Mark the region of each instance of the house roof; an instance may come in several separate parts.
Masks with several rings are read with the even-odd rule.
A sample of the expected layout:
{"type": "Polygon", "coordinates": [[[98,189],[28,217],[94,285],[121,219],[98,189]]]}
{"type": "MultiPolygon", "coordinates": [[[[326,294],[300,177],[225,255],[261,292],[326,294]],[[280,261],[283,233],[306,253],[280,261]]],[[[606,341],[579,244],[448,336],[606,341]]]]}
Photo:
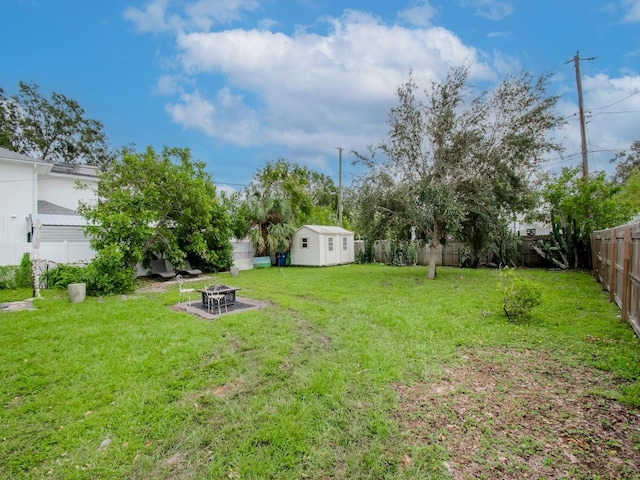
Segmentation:
{"type": "Polygon", "coordinates": [[[52,163],[48,162],[42,159],[32,157],[0,147],[0,159],[22,162],[35,163],[49,165],[52,163]]]}
{"type": "Polygon", "coordinates": [[[90,165],[83,164],[55,162],[32,157],[0,147],[0,160],[7,160],[11,162],[20,162],[40,165],[45,167],[46,171],[54,174],[78,176],[83,177],[97,178],[100,171],[98,167],[90,165]]]}
{"type": "Polygon", "coordinates": [[[334,234],[353,235],[353,232],[347,230],[343,228],[334,226],[310,225],[304,225],[297,230],[305,229],[305,228],[317,233],[322,234],[334,234]]]}
{"type": "Polygon", "coordinates": [[[42,214],[29,215],[29,224],[33,225],[36,219],[40,220],[41,225],[46,226],[84,226],[88,225],[87,220],[78,215],[42,214]]]}
{"type": "Polygon", "coordinates": [[[57,215],[78,215],[74,210],[63,207],[44,200],[38,200],[38,214],[57,215]]]}

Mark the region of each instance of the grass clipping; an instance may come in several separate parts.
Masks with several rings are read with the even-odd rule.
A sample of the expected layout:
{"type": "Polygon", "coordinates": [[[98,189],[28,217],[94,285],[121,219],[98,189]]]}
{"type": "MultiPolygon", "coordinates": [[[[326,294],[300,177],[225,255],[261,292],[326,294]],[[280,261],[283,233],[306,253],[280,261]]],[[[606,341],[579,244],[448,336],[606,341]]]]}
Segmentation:
{"type": "Polygon", "coordinates": [[[595,385],[601,386],[613,382],[611,375],[595,370],[569,368],[547,357],[543,352],[485,349],[466,352],[460,364],[450,369],[437,381],[397,387],[401,406],[400,421],[409,437],[422,444],[439,445],[446,450],[444,465],[453,479],[484,478],[523,479],[554,478],[636,478],[640,469],[640,413],[591,393],[595,385]]]}

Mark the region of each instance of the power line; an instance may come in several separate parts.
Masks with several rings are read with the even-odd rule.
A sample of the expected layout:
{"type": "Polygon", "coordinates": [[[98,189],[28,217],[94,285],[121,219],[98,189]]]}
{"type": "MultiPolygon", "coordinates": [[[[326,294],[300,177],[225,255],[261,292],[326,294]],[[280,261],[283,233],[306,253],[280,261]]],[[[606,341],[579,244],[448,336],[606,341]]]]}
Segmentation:
{"type": "Polygon", "coordinates": [[[598,110],[616,105],[626,100],[639,93],[640,93],[640,90],[635,91],[629,95],[611,104],[600,107],[590,109],[592,110],[598,110]]]}

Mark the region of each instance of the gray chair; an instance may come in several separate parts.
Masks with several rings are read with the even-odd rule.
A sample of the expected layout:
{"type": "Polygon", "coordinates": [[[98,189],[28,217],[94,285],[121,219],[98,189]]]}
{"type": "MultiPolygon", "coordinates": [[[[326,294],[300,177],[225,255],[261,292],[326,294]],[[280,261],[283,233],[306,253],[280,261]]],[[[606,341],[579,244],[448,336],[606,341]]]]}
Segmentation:
{"type": "Polygon", "coordinates": [[[201,270],[192,268],[188,259],[186,259],[185,258],[183,267],[181,268],[176,269],[178,273],[182,274],[186,274],[190,276],[197,276],[203,273],[201,270]]]}
{"type": "Polygon", "coordinates": [[[158,259],[156,260],[151,260],[150,264],[152,275],[158,276],[163,280],[168,280],[177,276],[176,272],[172,269],[168,268],[167,264],[165,259],[158,259]]]}

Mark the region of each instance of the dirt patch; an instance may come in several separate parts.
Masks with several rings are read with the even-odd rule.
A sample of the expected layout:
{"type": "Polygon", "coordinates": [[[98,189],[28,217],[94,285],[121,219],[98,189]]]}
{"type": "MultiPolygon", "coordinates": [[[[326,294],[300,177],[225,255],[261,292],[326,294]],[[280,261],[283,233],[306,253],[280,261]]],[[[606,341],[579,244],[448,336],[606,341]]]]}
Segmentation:
{"type": "Polygon", "coordinates": [[[640,412],[594,394],[597,388],[612,388],[615,382],[611,375],[595,370],[570,368],[551,358],[543,352],[485,349],[477,349],[465,353],[460,364],[448,369],[441,378],[408,386],[397,385],[401,410],[398,415],[405,431],[414,441],[439,445],[448,453],[444,465],[453,479],[490,478],[513,479],[562,478],[640,478],[640,412]]]}

